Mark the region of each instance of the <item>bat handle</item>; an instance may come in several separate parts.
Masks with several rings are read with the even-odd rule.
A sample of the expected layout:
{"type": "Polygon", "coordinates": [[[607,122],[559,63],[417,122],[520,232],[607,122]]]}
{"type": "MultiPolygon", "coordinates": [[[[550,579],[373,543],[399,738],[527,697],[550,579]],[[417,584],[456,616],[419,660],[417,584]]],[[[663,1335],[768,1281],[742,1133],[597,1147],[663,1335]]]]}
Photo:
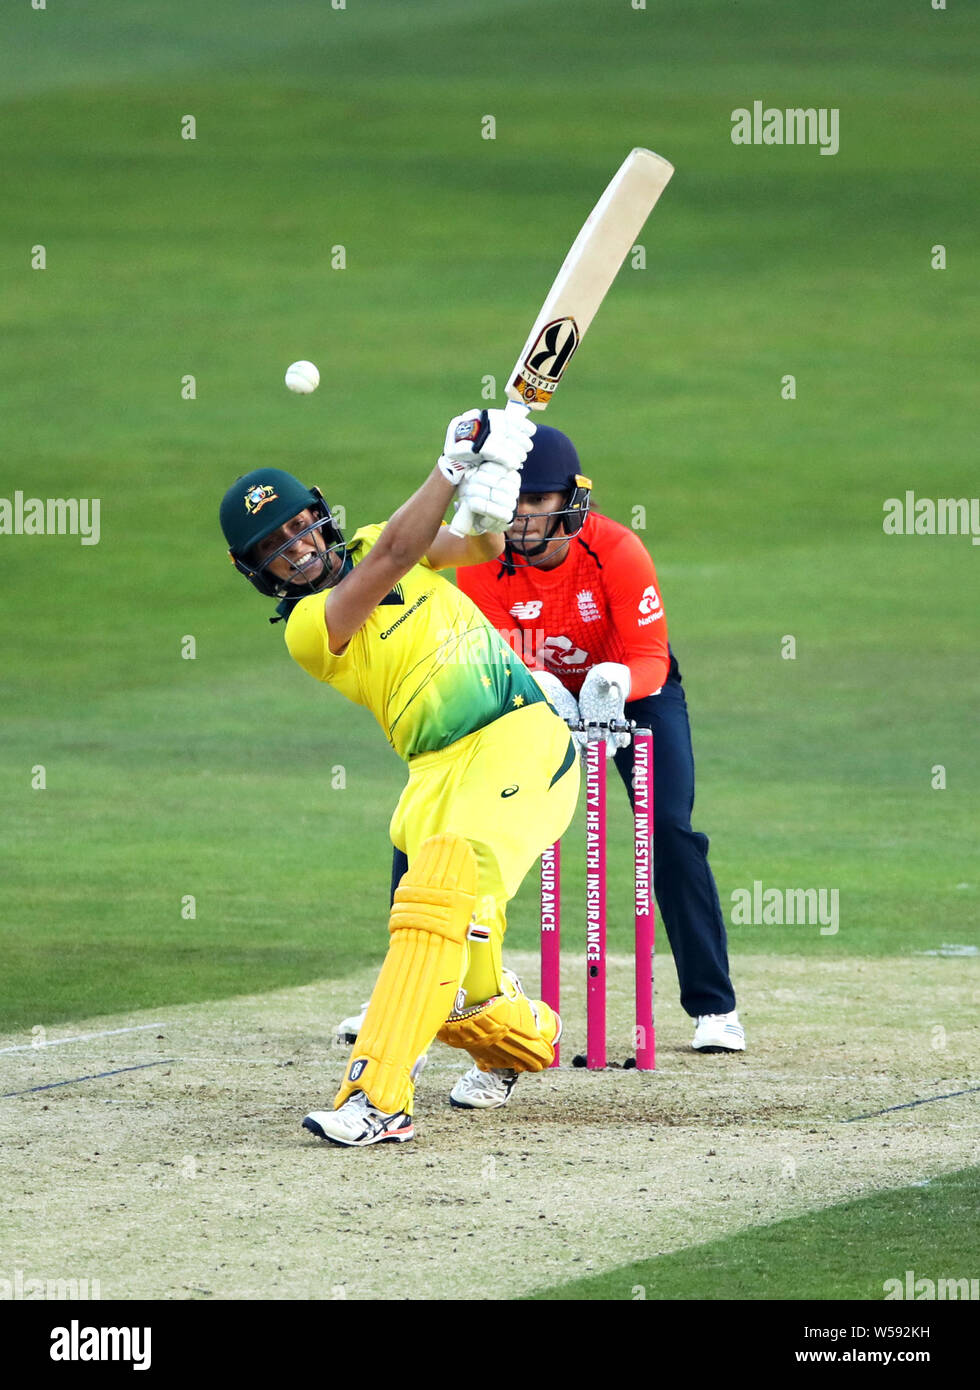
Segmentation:
{"type": "Polygon", "coordinates": [[[452,534],[461,538],[467,537],[470,533],[470,529],[473,523],[473,513],[468,503],[462,502],[449,525],[449,529],[452,534]]]}

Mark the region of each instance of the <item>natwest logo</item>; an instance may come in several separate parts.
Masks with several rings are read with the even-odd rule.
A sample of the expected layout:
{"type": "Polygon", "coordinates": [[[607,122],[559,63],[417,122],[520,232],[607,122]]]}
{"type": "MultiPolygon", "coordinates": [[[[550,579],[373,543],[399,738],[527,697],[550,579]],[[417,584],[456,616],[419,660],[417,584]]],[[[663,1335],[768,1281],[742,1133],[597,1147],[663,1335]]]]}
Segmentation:
{"type": "Polygon", "coordinates": [[[638,625],[643,626],[649,625],[664,615],[660,598],[654,585],[649,585],[645,589],[638,605],[639,614],[638,625]]]}

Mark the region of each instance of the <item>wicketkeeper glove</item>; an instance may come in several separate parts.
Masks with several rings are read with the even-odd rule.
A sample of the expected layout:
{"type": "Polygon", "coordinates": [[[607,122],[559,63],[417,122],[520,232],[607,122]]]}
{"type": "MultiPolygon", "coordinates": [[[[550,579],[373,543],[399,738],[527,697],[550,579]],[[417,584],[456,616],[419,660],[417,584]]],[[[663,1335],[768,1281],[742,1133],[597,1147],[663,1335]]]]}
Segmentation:
{"type": "MultiPolygon", "coordinates": [[[[582,719],[587,723],[625,722],[625,703],[629,695],[631,680],[629,668],[619,663],[605,662],[592,667],[588,673],[579,694],[579,705],[582,719]]],[[[627,747],[631,740],[630,733],[610,733],[606,738],[606,755],[610,758],[617,748],[627,747]]]]}
{"type": "Polygon", "coordinates": [[[494,409],[481,411],[473,410],[451,420],[447,430],[443,451],[437,464],[448,481],[457,485],[470,468],[484,463],[495,462],[511,469],[519,469],[527,457],[535,427],[528,419],[517,412],[494,409]]]}
{"type": "Polygon", "coordinates": [[[533,669],[531,674],[555,710],[566,723],[578,723],[580,719],[579,705],[574,696],[553,673],[533,669]]]}

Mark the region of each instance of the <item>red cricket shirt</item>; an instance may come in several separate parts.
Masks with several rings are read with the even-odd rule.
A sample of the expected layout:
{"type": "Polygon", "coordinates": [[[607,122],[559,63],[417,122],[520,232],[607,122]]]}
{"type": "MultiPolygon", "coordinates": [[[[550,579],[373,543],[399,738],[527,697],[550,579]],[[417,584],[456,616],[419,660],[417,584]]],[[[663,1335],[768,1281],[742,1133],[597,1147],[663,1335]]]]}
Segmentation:
{"type": "Polygon", "coordinates": [[[581,531],[570,540],[563,562],[550,572],[526,565],[518,556],[513,573],[498,559],[457,570],[457,586],[472,599],[529,667],[553,672],[577,696],[589,669],[600,662],[617,662],[630,667],[632,700],[657,692],[666,680],[670,663],[667,628],[653,561],[634,531],[600,514],[590,511],[581,531]]]}

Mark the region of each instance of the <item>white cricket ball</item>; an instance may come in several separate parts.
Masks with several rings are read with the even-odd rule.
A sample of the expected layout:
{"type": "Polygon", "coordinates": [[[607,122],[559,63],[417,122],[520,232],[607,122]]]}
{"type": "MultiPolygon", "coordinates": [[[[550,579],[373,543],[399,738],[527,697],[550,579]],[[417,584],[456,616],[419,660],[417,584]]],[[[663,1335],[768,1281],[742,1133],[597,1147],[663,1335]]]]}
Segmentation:
{"type": "Polygon", "coordinates": [[[309,394],[315,391],[319,385],[320,377],[318,369],[312,362],[303,360],[292,363],[288,368],[285,375],[285,383],[290,391],[301,394],[309,394]]]}

